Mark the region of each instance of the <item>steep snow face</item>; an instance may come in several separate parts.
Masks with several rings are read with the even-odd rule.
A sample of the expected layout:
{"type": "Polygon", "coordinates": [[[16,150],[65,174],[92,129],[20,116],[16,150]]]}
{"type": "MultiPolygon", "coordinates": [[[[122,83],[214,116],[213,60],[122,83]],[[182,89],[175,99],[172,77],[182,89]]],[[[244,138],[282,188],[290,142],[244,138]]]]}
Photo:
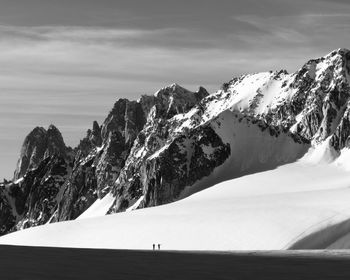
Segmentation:
{"type": "Polygon", "coordinates": [[[52,224],[28,229],[4,236],[0,238],[0,244],[50,246],[128,249],[151,249],[153,243],[161,243],[163,249],[186,250],[233,250],[286,249],[304,236],[348,219],[350,212],[349,208],[350,192],[349,186],[350,174],[332,165],[312,165],[301,162],[283,166],[277,169],[247,176],[224,182],[179,201],[171,204],[99,217],[52,224]]]}
{"type": "Polygon", "coordinates": [[[114,201],[114,198],[112,194],[108,193],[102,199],[98,199],[85,211],[79,216],[76,220],[84,219],[94,217],[102,216],[106,215],[109,209],[112,205],[114,201]]]}
{"type": "MultiPolygon", "coordinates": [[[[348,129],[342,124],[348,120],[350,90],[349,81],[349,70],[350,52],[345,49],[339,49],[323,57],[308,61],[300,70],[290,75],[284,70],[277,72],[271,72],[243,75],[224,84],[221,90],[207,97],[203,102],[206,109],[205,119],[209,119],[224,109],[238,110],[265,120],[268,124],[280,125],[310,140],[321,141],[332,135],[331,144],[338,150],[344,147],[344,130],[348,129]],[[340,134],[343,138],[339,141],[340,134]]],[[[350,133],[346,132],[346,138],[350,133]]]]}
{"type": "Polygon", "coordinates": [[[241,111],[248,111],[258,115],[267,114],[271,109],[276,107],[279,104],[287,97],[293,93],[289,90],[287,86],[290,82],[292,75],[290,75],[284,70],[277,72],[269,72],[244,75],[240,77],[232,79],[229,83],[223,85],[224,94],[229,94],[224,97],[228,99],[228,108],[235,109],[241,111]]]}
{"type": "MultiPolygon", "coordinates": [[[[272,169],[284,164],[295,161],[304,155],[310,146],[308,141],[289,132],[284,132],[281,128],[269,126],[265,123],[252,118],[246,117],[240,113],[226,110],[211,122],[212,127],[222,140],[226,144],[230,146],[230,154],[226,161],[221,165],[215,168],[210,175],[202,178],[194,184],[186,186],[180,197],[182,198],[211,186],[220,182],[245,175],[272,169]]],[[[213,157],[214,153],[209,152],[209,156],[213,157]]]]}

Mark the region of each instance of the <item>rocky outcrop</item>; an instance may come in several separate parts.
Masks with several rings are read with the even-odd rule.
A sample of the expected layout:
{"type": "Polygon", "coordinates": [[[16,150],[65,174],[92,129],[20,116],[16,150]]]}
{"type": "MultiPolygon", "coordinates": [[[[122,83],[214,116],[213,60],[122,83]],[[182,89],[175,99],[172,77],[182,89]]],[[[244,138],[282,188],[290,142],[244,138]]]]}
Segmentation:
{"type": "Polygon", "coordinates": [[[142,201],[139,201],[139,207],[146,207],[159,205],[176,200],[179,196],[186,186],[190,186],[199,179],[210,175],[214,168],[222,164],[230,155],[230,146],[224,143],[220,137],[210,125],[206,125],[179,135],[157,151],[154,144],[155,139],[149,137],[147,143],[137,142],[130,156],[127,165],[123,170],[113,190],[116,200],[110,212],[117,212],[122,211],[131,206],[142,197],[142,201]],[[144,153],[144,156],[138,157],[138,154],[143,146],[148,147],[148,151],[144,153]],[[206,152],[210,150],[210,155],[206,152]]]}
{"type": "Polygon", "coordinates": [[[16,180],[22,177],[28,171],[35,168],[39,165],[42,160],[50,156],[55,155],[65,158],[67,153],[67,149],[63,140],[62,136],[60,132],[54,125],[50,125],[47,131],[42,127],[37,127],[32,131],[29,134],[25,139],[22,147],[14,176],[15,181],[16,180]]]}
{"type": "Polygon", "coordinates": [[[43,160],[37,168],[28,172],[22,181],[10,187],[9,195],[14,198],[12,199],[15,201],[17,217],[17,222],[15,229],[21,229],[46,223],[51,217],[57,209],[57,200],[64,184],[70,173],[70,168],[68,163],[65,158],[54,155],[43,160]]]}
{"type": "MultiPolygon", "coordinates": [[[[349,74],[347,66],[349,62],[350,52],[344,49],[340,49],[331,53],[326,57],[316,60],[309,61],[303,68],[305,72],[302,77],[295,77],[295,81],[291,84],[295,88],[301,83],[307,85],[304,87],[299,87],[294,101],[291,105],[296,108],[295,116],[300,114],[301,118],[296,124],[298,133],[310,139],[314,139],[321,142],[334,133],[336,129],[339,125],[344,115],[350,97],[349,74]]],[[[335,149],[340,149],[345,146],[336,146],[335,149]]]]}
{"type": "Polygon", "coordinates": [[[0,186],[0,205],[1,209],[0,222],[2,228],[0,233],[4,233],[29,227],[43,224],[47,222],[57,209],[57,199],[60,191],[70,172],[70,168],[66,159],[56,155],[52,155],[42,160],[38,166],[30,170],[19,180],[12,182],[8,182],[0,186]]]}
{"type": "Polygon", "coordinates": [[[0,183],[0,225],[1,223],[0,230],[0,235],[6,234],[7,233],[11,231],[11,229],[15,227],[16,223],[16,214],[14,209],[15,207],[14,203],[11,200],[8,194],[9,185],[12,183],[6,182],[3,183],[0,183]]]}
{"type": "Polygon", "coordinates": [[[88,159],[75,165],[69,177],[66,181],[63,187],[61,192],[57,198],[57,210],[52,219],[53,222],[58,221],[74,219],[87,209],[97,198],[96,189],[97,191],[97,179],[95,173],[96,168],[93,164],[93,159],[88,159]]]}

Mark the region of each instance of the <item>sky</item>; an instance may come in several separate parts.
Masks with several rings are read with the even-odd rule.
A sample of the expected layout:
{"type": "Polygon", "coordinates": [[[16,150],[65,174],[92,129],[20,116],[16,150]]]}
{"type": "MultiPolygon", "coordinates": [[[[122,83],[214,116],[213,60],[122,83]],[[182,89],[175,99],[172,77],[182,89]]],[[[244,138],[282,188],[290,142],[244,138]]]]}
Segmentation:
{"type": "Polygon", "coordinates": [[[196,90],[200,84],[213,93],[223,83],[240,74],[263,71],[286,69],[290,72],[297,70],[309,59],[322,56],[339,47],[350,48],[350,1],[346,0],[214,0],[137,0],[15,0],[0,0],[0,179],[12,177],[24,138],[36,126],[48,127],[52,122],[60,129],[67,145],[76,146],[94,120],[102,122],[115,101],[119,98],[137,99],[141,94],[152,94],[162,87],[175,82],[191,90],[196,90]]]}

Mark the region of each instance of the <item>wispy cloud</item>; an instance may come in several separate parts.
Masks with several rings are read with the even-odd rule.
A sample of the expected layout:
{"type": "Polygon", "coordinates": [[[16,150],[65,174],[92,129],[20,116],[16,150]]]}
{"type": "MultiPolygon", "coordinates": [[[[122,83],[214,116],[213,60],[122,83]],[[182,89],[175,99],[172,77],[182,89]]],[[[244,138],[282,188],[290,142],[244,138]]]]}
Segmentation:
{"type": "Polygon", "coordinates": [[[176,81],[192,88],[201,84],[213,90],[230,77],[241,73],[261,71],[286,67],[292,71],[301,66],[305,59],[324,54],[334,48],[341,47],[346,43],[346,36],[339,36],[339,28],[350,29],[350,25],[346,20],[349,16],[345,14],[307,14],[283,17],[235,16],[234,22],[239,23],[240,27],[224,34],[208,37],[206,32],[197,29],[167,28],[150,30],[68,26],[42,26],[38,27],[0,26],[0,90],[23,90],[23,92],[43,91],[98,92],[108,92],[116,95],[130,95],[134,98],[140,93],[151,92],[164,85],[176,81]],[[328,38],[321,44],[322,38],[328,38]]]}

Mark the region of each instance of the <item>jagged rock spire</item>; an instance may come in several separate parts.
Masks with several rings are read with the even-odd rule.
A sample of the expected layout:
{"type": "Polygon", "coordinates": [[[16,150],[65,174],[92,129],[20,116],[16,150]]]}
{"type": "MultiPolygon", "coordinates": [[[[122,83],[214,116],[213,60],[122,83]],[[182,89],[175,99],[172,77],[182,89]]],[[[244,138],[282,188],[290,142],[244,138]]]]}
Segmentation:
{"type": "Polygon", "coordinates": [[[44,159],[52,155],[58,155],[64,157],[66,156],[66,147],[62,136],[60,132],[54,125],[50,125],[48,129],[41,127],[36,127],[29,133],[25,139],[21,149],[20,155],[14,175],[14,179],[16,180],[23,176],[29,169],[36,168],[40,163],[44,159]]]}

